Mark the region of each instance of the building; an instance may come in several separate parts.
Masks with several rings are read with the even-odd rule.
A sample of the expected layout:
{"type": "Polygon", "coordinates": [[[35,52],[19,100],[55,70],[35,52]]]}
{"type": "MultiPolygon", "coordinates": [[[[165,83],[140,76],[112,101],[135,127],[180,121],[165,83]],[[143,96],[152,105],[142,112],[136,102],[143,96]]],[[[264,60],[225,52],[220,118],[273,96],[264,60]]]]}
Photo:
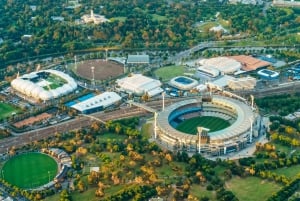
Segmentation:
{"type": "Polygon", "coordinates": [[[248,76],[247,77],[237,78],[228,81],[228,87],[232,90],[250,90],[255,88],[256,84],[256,79],[252,77],[248,76]]]}
{"type": "Polygon", "coordinates": [[[127,62],[125,63],[130,64],[149,64],[150,62],[150,60],[149,55],[128,55],[127,62]]]}
{"type": "Polygon", "coordinates": [[[16,91],[18,95],[23,96],[21,97],[32,99],[38,101],[46,101],[60,97],[69,93],[73,91],[77,88],[77,84],[73,78],[66,74],[62,72],[57,70],[53,70],[49,69],[50,70],[43,70],[26,74],[16,78],[11,83],[12,88],[16,91]]]}
{"type": "Polygon", "coordinates": [[[216,69],[223,74],[234,74],[234,72],[238,71],[242,68],[242,64],[234,59],[226,57],[218,57],[214,58],[208,59],[203,59],[197,62],[197,63],[201,68],[199,69],[216,69]]]}
{"type": "Polygon", "coordinates": [[[190,90],[197,86],[198,85],[198,81],[188,77],[184,76],[179,76],[177,77],[176,77],[170,80],[169,85],[180,90],[190,90]]]}
{"type": "Polygon", "coordinates": [[[107,108],[111,106],[119,104],[121,100],[121,98],[117,93],[113,92],[105,92],[103,93],[92,97],[88,99],[78,103],[71,106],[71,108],[75,109],[81,113],[86,114],[94,113],[95,112],[102,111],[107,108]]]}
{"type": "Polygon", "coordinates": [[[165,147],[171,150],[194,152],[207,154],[209,156],[216,156],[226,154],[234,151],[238,151],[246,147],[247,143],[251,143],[253,138],[258,136],[259,120],[259,114],[247,103],[245,99],[229,92],[222,91],[221,93],[212,95],[210,99],[201,99],[201,97],[191,98],[171,105],[167,107],[162,111],[157,114],[154,130],[155,135],[154,137],[165,147]],[[195,117],[196,116],[214,116],[230,122],[230,126],[224,129],[212,132],[210,132],[206,129],[199,131],[193,135],[182,132],[176,129],[176,125],[179,119],[186,119],[195,117]]]}
{"type": "Polygon", "coordinates": [[[99,24],[104,23],[110,21],[104,17],[106,16],[95,14],[94,13],[92,9],[90,13],[91,14],[86,14],[81,17],[82,21],[85,23],[90,23],[99,24]]]}
{"type": "Polygon", "coordinates": [[[119,78],[116,82],[118,86],[117,85],[117,90],[125,92],[130,94],[134,94],[140,96],[145,95],[143,94],[147,93],[149,97],[152,97],[159,94],[163,92],[163,90],[161,87],[162,83],[158,80],[153,79],[142,75],[143,74],[131,74],[130,76],[120,79],[119,78]]]}
{"type": "Polygon", "coordinates": [[[261,68],[266,67],[271,65],[273,63],[264,60],[255,58],[251,56],[243,55],[239,55],[235,56],[230,56],[229,58],[233,59],[242,64],[241,70],[248,72],[249,71],[254,71],[261,68]]]}
{"type": "Polygon", "coordinates": [[[266,69],[263,69],[257,72],[259,73],[257,73],[260,77],[261,79],[266,80],[277,80],[279,78],[279,74],[278,72],[266,69]]]}
{"type": "Polygon", "coordinates": [[[201,66],[197,68],[197,73],[201,75],[203,75],[211,78],[215,78],[219,76],[220,75],[220,71],[214,68],[211,68],[207,66],[201,66]]]}

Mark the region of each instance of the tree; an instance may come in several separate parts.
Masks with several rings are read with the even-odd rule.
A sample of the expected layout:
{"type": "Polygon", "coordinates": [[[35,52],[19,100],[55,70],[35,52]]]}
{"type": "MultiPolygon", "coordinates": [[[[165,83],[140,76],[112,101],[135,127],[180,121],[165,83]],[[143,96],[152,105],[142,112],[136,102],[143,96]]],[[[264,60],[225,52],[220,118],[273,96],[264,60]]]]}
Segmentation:
{"type": "Polygon", "coordinates": [[[61,191],[60,196],[60,201],[71,201],[72,199],[71,198],[71,194],[70,196],[69,192],[65,189],[61,191]]]}

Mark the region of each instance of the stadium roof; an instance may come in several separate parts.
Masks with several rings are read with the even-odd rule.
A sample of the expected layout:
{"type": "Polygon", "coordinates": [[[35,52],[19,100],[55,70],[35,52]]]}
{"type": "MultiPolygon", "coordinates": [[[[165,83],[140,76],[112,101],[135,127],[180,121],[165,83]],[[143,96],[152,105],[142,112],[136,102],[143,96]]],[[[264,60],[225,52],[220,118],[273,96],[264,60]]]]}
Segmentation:
{"type": "MultiPolygon", "coordinates": [[[[204,102],[203,105],[205,111],[205,106],[210,107],[214,105],[225,105],[230,108],[234,108],[237,114],[237,118],[235,122],[230,126],[224,129],[217,131],[209,133],[210,139],[213,140],[227,140],[236,137],[250,129],[251,119],[254,119],[254,115],[249,106],[242,102],[235,99],[225,97],[217,95],[215,95],[211,103],[209,102],[204,102]]],[[[197,140],[197,136],[188,134],[182,132],[177,130],[170,125],[169,120],[169,116],[174,110],[189,104],[193,104],[199,101],[196,99],[190,99],[179,102],[167,107],[164,111],[159,113],[157,120],[159,127],[164,130],[167,135],[171,135],[177,139],[181,139],[183,138],[187,140],[197,140]]]]}
{"type": "Polygon", "coordinates": [[[245,71],[253,71],[258,69],[259,68],[265,67],[271,65],[271,63],[269,62],[258,59],[255,58],[251,56],[242,55],[238,55],[236,56],[232,56],[228,57],[231,58],[241,63],[242,63],[242,69],[245,71]]]}
{"type": "Polygon", "coordinates": [[[73,91],[77,88],[77,84],[75,80],[73,78],[66,74],[60,71],[50,69],[48,70],[44,70],[36,72],[32,72],[28,74],[26,74],[15,79],[11,82],[11,86],[16,90],[19,92],[35,99],[40,99],[44,101],[59,97],[73,91]],[[66,83],[61,86],[54,89],[48,90],[47,90],[38,84],[40,83],[49,84],[52,84],[42,79],[39,83],[31,82],[33,81],[29,80],[34,78],[39,77],[38,74],[40,72],[49,72],[47,73],[53,74],[59,77],[60,77],[66,81],[66,83]]]}
{"type": "Polygon", "coordinates": [[[203,59],[198,62],[198,63],[206,68],[213,68],[218,70],[226,74],[232,74],[237,71],[242,67],[241,63],[235,60],[228,57],[215,57],[217,58],[203,59]]]}
{"type": "Polygon", "coordinates": [[[153,96],[164,91],[159,87],[161,86],[161,82],[158,80],[153,79],[142,75],[143,74],[132,74],[131,76],[120,79],[119,78],[116,82],[120,87],[123,90],[128,92],[129,93],[135,93],[138,95],[142,95],[147,92],[150,95],[148,96],[153,96]]]}
{"type": "Polygon", "coordinates": [[[218,86],[222,88],[223,88],[229,84],[227,83],[231,80],[234,80],[235,78],[231,76],[227,75],[225,75],[223,76],[218,79],[217,79],[212,82],[213,84],[218,86]]]}
{"type": "Polygon", "coordinates": [[[98,95],[81,102],[71,106],[73,108],[81,112],[83,112],[92,109],[101,107],[105,108],[108,107],[113,104],[120,101],[121,99],[121,98],[117,93],[113,92],[105,92],[103,93],[98,95]]]}
{"type": "Polygon", "coordinates": [[[149,64],[150,62],[149,55],[128,55],[127,62],[129,64],[135,64],[133,63],[140,64],[149,64]]]}

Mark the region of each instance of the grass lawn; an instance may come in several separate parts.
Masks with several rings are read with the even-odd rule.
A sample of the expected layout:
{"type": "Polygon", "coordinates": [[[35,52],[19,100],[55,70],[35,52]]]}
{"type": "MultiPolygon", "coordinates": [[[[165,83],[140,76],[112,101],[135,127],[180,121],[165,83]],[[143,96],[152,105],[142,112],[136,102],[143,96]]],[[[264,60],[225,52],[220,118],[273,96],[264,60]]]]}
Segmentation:
{"type": "Polygon", "coordinates": [[[97,138],[97,140],[101,141],[99,142],[103,142],[112,141],[110,142],[116,141],[120,142],[124,141],[127,137],[126,135],[120,135],[113,133],[104,133],[106,134],[99,135],[97,138]]]}
{"type": "Polygon", "coordinates": [[[113,17],[115,18],[110,18],[110,21],[116,21],[125,22],[127,18],[128,17],[113,17]]]}
{"type": "Polygon", "coordinates": [[[24,189],[28,188],[32,188],[40,186],[49,182],[49,177],[51,181],[56,175],[58,171],[58,167],[56,162],[54,159],[47,155],[39,153],[25,153],[27,154],[22,154],[14,157],[6,162],[2,170],[4,175],[4,179],[9,183],[24,189]]]}
{"type": "Polygon", "coordinates": [[[214,191],[210,191],[206,190],[206,186],[204,186],[193,184],[190,189],[189,193],[194,196],[198,198],[200,200],[203,196],[208,197],[210,201],[214,201],[218,200],[216,198],[216,192],[214,191]]]}
{"type": "Polygon", "coordinates": [[[152,123],[147,123],[143,125],[141,129],[141,134],[143,137],[150,138],[153,131],[152,128],[152,126],[153,128],[152,123]]]}
{"type": "Polygon", "coordinates": [[[172,78],[178,76],[183,75],[185,71],[184,66],[168,66],[160,68],[155,71],[155,74],[157,78],[161,78],[162,80],[162,82],[166,82],[170,80],[172,78]]]}
{"type": "Polygon", "coordinates": [[[273,182],[266,181],[256,177],[250,177],[244,178],[234,177],[229,181],[225,183],[226,188],[234,193],[239,200],[246,201],[257,201],[258,199],[264,201],[262,200],[267,200],[271,195],[279,190],[282,186],[279,185],[273,182]]]}
{"type": "Polygon", "coordinates": [[[271,172],[275,172],[275,173],[280,175],[284,175],[290,178],[294,178],[296,175],[300,173],[300,165],[294,165],[294,166],[282,168],[277,169],[271,172]]]}
{"type": "Polygon", "coordinates": [[[0,119],[3,119],[12,115],[13,112],[17,113],[19,110],[15,108],[15,107],[11,105],[6,103],[0,102],[0,119]]]}
{"type": "Polygon", "coordinates": [[[158,15],[156,14],[152,14],[152,16],[153,20],[160,21],[164,21],[168,19],[166,16],[158,15]]]}
{"type": "Polygon", "coordinates": [[[229,122],[221,118],[217,117],[203,116],[198,116],[200,117],[196,117],[189,119],[188,119],[179,124],[176,129],[182,132],[192,134],[196,134],[197,132],[197,127],[200,126],[210,129],[210,132],[221,130],[229,126],[230,124],[229,122]]]}

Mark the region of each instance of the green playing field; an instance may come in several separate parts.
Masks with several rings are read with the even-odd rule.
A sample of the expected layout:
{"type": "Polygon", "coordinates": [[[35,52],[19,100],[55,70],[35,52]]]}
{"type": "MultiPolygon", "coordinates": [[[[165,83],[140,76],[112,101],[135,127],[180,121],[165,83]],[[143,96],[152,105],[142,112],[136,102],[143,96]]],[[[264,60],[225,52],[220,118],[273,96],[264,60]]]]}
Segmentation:
{"type": "Polygon", "coordinates": [[[204,127],[210,129],[210,132],[214,132],[220,130],[221,130],[231,125],[230,124],[230,123],[222,118],[209,116],[198,116],[200,117],[196,117],[189,119],[188,119],[179,124],[176,129],[182,132],[190,134],[197,134],[197,127],[202,126],[200,127],[204,127]]]}
{"type": "Polygon", "coordinates": [[[19,109],[17,109],[11,105],[6,103],[0,102],[0,119],[2,119],[8,117],[12,115],[12,113],[16,112],[17,114],[18,110],[19,109]]]}
{"type": "Polygon", "coordinates": [[[25,189],[38,187],[47,183],[53,179],[56,175],[58,171],[58,166],[55,160],[49,156],[45,154],[39,153],[26,153],[14,157],[8,160],[4,165],[1,171],[1,177],[11,184],[25,189]]]}

